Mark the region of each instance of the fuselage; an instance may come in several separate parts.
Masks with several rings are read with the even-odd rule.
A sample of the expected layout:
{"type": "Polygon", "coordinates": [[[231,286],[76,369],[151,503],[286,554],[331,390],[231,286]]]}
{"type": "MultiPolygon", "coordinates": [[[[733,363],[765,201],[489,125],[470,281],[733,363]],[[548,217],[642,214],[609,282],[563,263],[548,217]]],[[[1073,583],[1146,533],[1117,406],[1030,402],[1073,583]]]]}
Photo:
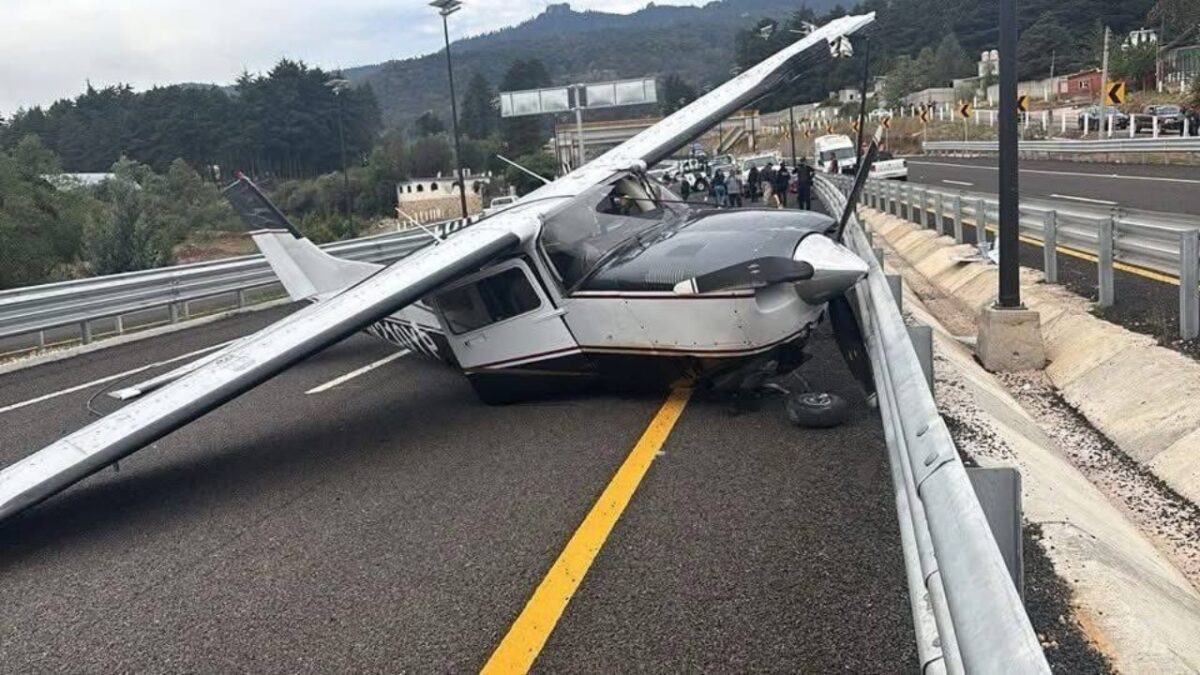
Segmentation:
{"type": "Polygon", "coordinates": [[[834,221],[818,213],[767,209],[685,210],[656,214],[644,229],[635,226],[616,242],[598,246],[595,240],[571,242],[566,246],[543,235],[519,253],[501,260],[372,326],[368,332],[404,348],[460,368],[486,399],[524,398],[597,383],[620,389],[661,388],[683,378],[711,379],[767,359],[795,356],[823,315],[826,297],[843,292],[866,270],[858,258],[819,261],[818,274],[812,281],[684,295],[672,290],[679,282],[745,261],[770,256],[793,258],[808,250],[808,257],[821,257],[832,244],[800,246],[807,237],[825,238],[834,221]]]}

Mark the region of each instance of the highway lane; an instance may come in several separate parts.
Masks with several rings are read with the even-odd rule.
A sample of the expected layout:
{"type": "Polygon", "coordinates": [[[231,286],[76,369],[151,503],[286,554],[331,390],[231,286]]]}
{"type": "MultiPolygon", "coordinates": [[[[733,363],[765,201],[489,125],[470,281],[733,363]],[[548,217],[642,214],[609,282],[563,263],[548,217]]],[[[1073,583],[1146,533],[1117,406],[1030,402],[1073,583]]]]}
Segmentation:
{"type": "MultiPolygon", "coordinates": [[[[485,662],[660,405],[661,397],[597,396],[499,408],[479,404],[461,376],[428,361],[405,356],[311,396],[304,393],[395,353],[391,346],[355,336],[199,421],[0,527],[0,661],[15,671],[475,671],[485,662]]],[[[823,432],[795,430],[782,421],[778,400],[735,419],[713,402],[691,403],[558,626],[538,666],[565,670],[681,668],[823,670],[852,663],[861,672],[912,668],[913,648],[894,513],[878,419],[865,409],[846,427],[823,432]]],[[[0,376],[0,408],[222,342],[260,327],[291,310],[285,308],[223,320],[199,328],[0,376]]],[[[90,420],[85,406],[96,386],[0,414],[0,463],[6,464],[90,420]]],[[[828,336],[821,336],[808,373],[817,384],[855,395],[828,336]]],[[[103,397],[96,402],[106,412],[118,405],[103,397]]]]}
{"type": "MultiPolygon", "coordinates": [[[[1097,206],[1113,205],[1164,212],[1200,215],[1200,167],[1021,160],[1020,191],[1023,196],[1059,199],[1097,206]]],[[[947,188],[994,193],[998,192],[998,159],[994,157],[969,158],[915,157],[908,159],[909,179],[914,182],[947,188]]]]}

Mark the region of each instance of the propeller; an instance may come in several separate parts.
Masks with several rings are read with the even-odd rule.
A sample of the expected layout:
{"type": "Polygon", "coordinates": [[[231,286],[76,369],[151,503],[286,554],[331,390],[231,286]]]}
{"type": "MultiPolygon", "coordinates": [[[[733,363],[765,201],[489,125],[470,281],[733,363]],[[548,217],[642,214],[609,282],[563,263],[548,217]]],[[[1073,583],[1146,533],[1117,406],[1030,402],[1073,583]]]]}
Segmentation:
{"type": "Polygon", "coordinates": [[[803,281],[813,278],[815,272],[813,266],[806,262],[778,256],[759,258],[740,263],[679,282],[672,288],[677,295],[691,295],[726,290],[756,289],[779,283],[803,281]]]}
{"type": "Polygon", "coordinates": [[[875,394],[875,387],[871,365],[862,332],[850,296],[856,291],[852,290],[827,302],[827,309],[836,343],[851,373],[868,396],[875,394]]]}
{"type": "MultiPolygon", "coordinates": [[[[842,295],[828,300],[827,307],[836,342],[849,369],[868,397],[876,393],[871,365],[861,328],[854,309],[856,303],[850,302],[855,289],[851,288],[842,295]]],[[[850,217],[854,212],[863,187],[878,156],[878,147],[882,137],[882,126],[878,126],[867,150],[858,165],[855,180],[832,237],[836,241],[841,243],[850,217]]]]}
{"type": "Polygon", "coordinates": [[[838,221],[836,229],[833,234],[833,239],[839,243],[843,241],[844,231],[852,214],[853,214],[866,181],[869,177],[871,169],[878,156],[878,146],[882,139],[883,126],[879,125],[876,129],[870,145],[858,165],[853,186],[849,194],[844,208],[838,221]]]}

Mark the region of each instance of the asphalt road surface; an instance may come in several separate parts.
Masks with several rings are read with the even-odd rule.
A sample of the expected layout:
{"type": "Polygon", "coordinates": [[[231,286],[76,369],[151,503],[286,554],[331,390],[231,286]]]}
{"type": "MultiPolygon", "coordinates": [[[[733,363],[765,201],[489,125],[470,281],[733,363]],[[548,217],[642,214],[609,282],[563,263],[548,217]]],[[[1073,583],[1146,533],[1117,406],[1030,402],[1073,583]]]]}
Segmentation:
{"type": "MultiPolygon", "coordinates": [[[[480,405],[461,376],[430,362],[406,356],[321,393],[304,393],[394,352],[388,345],[354,336],[201,420],[0,526],[0,662],[5,672],[460,672],[480,669],[662,404],[662,397],[598,396],[505,407],[480,405]]],[[[857,406],[849,424],[829,431],[803,430],[787,425],[778,400],[766,400],[759,410],[733,417],[720,404],[696,398],[688,405],[534,665],[546,671],[912,671],[917,667],[894,506],[877,412],[857,406]]],[[[225,320],[190,330],[0,376],[0,464],[6,465],[92,420],[87,401],[117,381],[16,405],[243,335],[291,311],[283,308],[225,320]]],[[[862,403],[828,335],[818,337],[806,374],[814,384],[862,403]]],[[[104,413],[118,406],[102,395],[92,405],[104,413]]]]}
{"type": "MultiPolygon", "coordinates": [[[[1193,166],[1108,164],[1077,162],[1020,160],[1019,186],[1022,196],[1059,199],[1097,206],[1119,205],[1124,207],[1174,213],[1200,215],[1200,168],[1193,166]]],[[[998,192],[998,159],[994,157],[970,158],[919,157],[908,159],[910,181],[946,188],[993,193],[998,192]]]]}

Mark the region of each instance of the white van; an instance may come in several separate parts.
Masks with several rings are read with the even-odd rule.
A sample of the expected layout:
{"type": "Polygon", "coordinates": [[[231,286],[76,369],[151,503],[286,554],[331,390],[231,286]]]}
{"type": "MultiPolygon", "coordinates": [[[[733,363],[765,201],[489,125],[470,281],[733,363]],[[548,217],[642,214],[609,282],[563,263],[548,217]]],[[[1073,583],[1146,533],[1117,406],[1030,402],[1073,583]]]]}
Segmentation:
{"type": "MultiPolygon", "coordinates": [[[[814,160],[814,167],[818,172],[831,173],[832,159],[837,158],[839,174],[855,174],[857,167],[857,154],[852,140],[846,135],[825,135],[814,140],[815,155],[814,160]]],[[[902,159],[890,159],[890,153],[885,153],[871,166],[871,177],[875,178],[907,181],[907,161],[902,159]]]]}
{"type": "Polygon", "coordinates": [[[814,139],[814,156],[813,165],[816,170],[827,173],[831,172],[833,160],[836,159],[839,172],[845,174],[854,174],[857,162],[857,154],[854,143],[847,135],[825,135],[814,139]]]}

